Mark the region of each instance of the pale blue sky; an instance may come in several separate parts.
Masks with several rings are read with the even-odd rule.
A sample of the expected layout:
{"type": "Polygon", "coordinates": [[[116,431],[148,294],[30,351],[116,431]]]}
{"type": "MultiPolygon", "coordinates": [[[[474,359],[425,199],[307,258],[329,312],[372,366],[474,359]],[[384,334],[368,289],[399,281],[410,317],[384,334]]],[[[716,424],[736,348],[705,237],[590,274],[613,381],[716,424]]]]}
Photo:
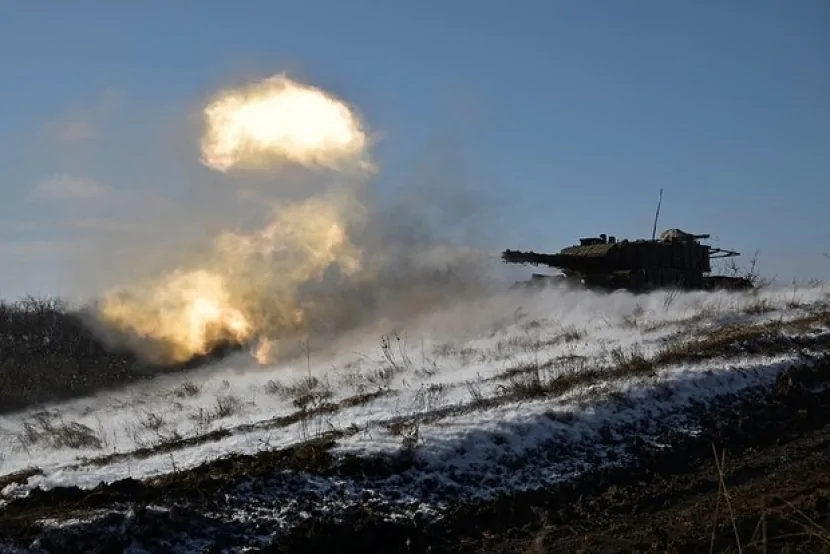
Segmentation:
{"type": "Polygon", "coordinates": [[[61,285],[66,234],[53,219],[68,212],[32,195],[33,189],[48,193],[56,175],[117,189],[136,188],[136,179],[175,182],[184,154],[172,147],[195,103],[218,87],[283,71],[332,91],[361,108],[371,126],[386,135],[378,150],[384,188],[402,187],[436,151],[444,152],[447,177],[496,201],[485,206],[490,225],[487,241],[494,248],[558,249],[583,236],[604,233],[633,237],[649,235],[658,188],[666,187],[660,226],[714,234],[718,245],[760,255],[764,271],[785,278],[830,277],[830,222],[830,3],[820,0],[740,2],[688,1],[388,1],[95,2],[8,2],[0,19],[0,162],[4,203],[0,207],[0,296],[51,292],[61,285]]]}

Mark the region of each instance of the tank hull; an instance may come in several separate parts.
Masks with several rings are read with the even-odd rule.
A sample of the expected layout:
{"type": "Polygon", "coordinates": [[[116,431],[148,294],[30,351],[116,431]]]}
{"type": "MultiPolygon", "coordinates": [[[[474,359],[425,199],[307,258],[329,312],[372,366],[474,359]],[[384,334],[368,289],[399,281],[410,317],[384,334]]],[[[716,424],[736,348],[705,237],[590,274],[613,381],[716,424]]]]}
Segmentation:
{"type": "Polygon", "coordinates": [[[561,273],[557,275],[545,275],[535,274],[531,280],[523,283],[530,286],[570,285],[599,290],[626,290],[634,292],[646,292],[659,289],[704,290],[744,290],[753,288],[753,284],[744,278],[721,275],[711,275],[712,268],[711,259],[738,256],[737,252],[715,248],[701,243],[699,239],[708,238],[708,234],[690,234],[678,229],[671,229],[661,234],[660,239],[646,239],[616,241],[616,237],[603,235],[579,239],[579,244],[568,246],[555,253],[541,253],[532,251],[504,250],[501,257],[505,263],[544,266],[558,269],[561,273]]]}
{"type": "Polygon", "coordinates": [[[622,290],[634,293],[646,293],[659,290],[713,291],[722,290],[748,290],[754,288],[750,280],[738,277],[724,276],[703,276],[702,278],[680,279],[673,275],[661,275],[655,272],[660,278],[650,278],[645,275],[617,275],[611,274],[576,276],[535,274],[528,280],[515,282],[512,288],[540,288],[553,287],[611,292],[622,290]]]}

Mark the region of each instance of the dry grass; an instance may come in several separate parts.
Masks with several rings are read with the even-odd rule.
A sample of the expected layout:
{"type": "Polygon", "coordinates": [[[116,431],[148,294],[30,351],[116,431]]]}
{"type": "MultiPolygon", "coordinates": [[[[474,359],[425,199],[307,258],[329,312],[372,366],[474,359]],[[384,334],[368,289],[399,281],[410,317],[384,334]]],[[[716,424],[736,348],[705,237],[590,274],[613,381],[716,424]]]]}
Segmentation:
{"type": "Polygon", "coordinates": [[[412,452],[421,441],[420,426],[420,422],[416,420],[406,420],[389,425],[390,434],[401,437],[401,443],[404,451],[412,452]]]}
{"type": "Polygon", "coordinates": [[[161,444],[165,444],[177,441],[182,440],[182,436],[176,428],[174,424],[165,420],[162,416],[154,412],[146,412],[134,423],[127,426],[127,435],[130,436],[135,446],[140,449],[147,448],[151,448],[161,444]]]}
{"type": "MultiPolygon", "coordinates": [[[[602,382],[613,382],[633,378],[638,379],[654,377],[661,367],[687,362],[701,361],[743,353],[747,351],[772,353],[792,349],[793,345],[783,333],[787,330],[825,328],[830,325],[826,308],[790,322],[775,321],[758,324],[738,324],[707,330],[699,328],[695,322],[689,322],[687,331],[682,336],[692,337],[668,342],[652,356],[647,355],[641,344],[613,348],[608,351],[606,362],[578,356],[565,356],[544,360],[540,360],[540,350],[548,341],[522,335],[504,342],[514,349],[523,348],[525,357],[534,361],[510,368],[498,376],[464,383],[470,398],[468,403],[440,408],[435,401],[433,413],[416,413],[393,424],[396,430],[409,422],[417,420],[421,423],[433,422],[449,415],[484,409],[514,401],[558,396],[602,382]],[[493,397],[482,393],[482,384],[493,381],[498,382],[493,397]]],[[[601,396],[612,402],[621,402],[626,400],[612,388],[590,392],[593,397],[601,396]]],[[[669,385],[657,384],[656,392],[665,398],[674,393],[669,385]]],[[[823,344],[820,340],[814,346],[823,344]]]]}
{"type": "Polygon", "coordinates": [[[744,313],[751,315],[760,315],[774,311],[775,307],[767,298],[756,298],[744,308],[744,313]]]}
{"type": "MultiPolygon", "coordinates": [[[[783,540],[786,544],[797,538],[808,541],[821,551],[830,550],[830,530],[813,519],[791,501],[778,495],[764,495],[757,504],[760,513],[751,535],[746,537],[748,513],[757,511],[754,507],[741,504],[735,505],[735,500],[726,483],[726,449],[722,450],[719,457],[717,449],[713,443],[712,448],[718,484],[718,488],[709,537],[709,553],[715,552],[722,516],[734,537],[734,549],[740,553],[750,550],[754,552],[770,552],[772,548],[783,540]],[[768,530],[774,526],[778,532],[770,534],[768,530]],[[784,528],[788,531],[782,534],[784,528]],[[736,514],[740,510],[742,515],[736,514]],[[722,515],[725,508],[726,514],[722,515]],[[743,536],[740,529],[744,530],[743,536]]],[[[782,552],[789,551],[786,546],[782,552]]]]}
{"type": "Polygon", "coordinates": [[[379,391],[388,390],[394,377],[398,373],[394,368],[387,366],[383,366],[364,371],[358,370],[348,371],[342,374],[338,380],[339,384],[351,389],[358,394],[363,394],[370,391],[379,391]]]}
{"type": "Polygon", "coordinates": [[[656,368],[656,362],[646,357],[640,344],[636,344],[627,349],[621,347],[617,347],[611,350],[610,354],[611,362],[614,368],[614,373],[622,378],[630,376],[645,376],[654,375],[656,368]]]}
{"type": "Polygon", "coordinates": [[[657,366],[655,361],[646,357],[640,344],[628,348],[616,347],[609,352],[609,365],[603,365],[599,362],[576,356],[566,356],[540,363],[534,363],[507,370],[502,377],[507,382],[497,388],[498,393],[506,398],[525,399],[549,395],[558,396],[581,386],[585,386],[604,380],[616,380],[631,377],[641,377],[654,375],[657,366]]]}
{"type": "Polygon", "coordinates": [[[329,383],[312,376],[299,379],[288,385],[272,380],[268,381],[265,386],[266,393],[279,396],[286,400],[291,400],[294,406],[298,408],[303,409],[307,407],[319,405],[329,400],[333,395],[331,387],[329,383]]]}
{"type": "Polygon", "coordinates": [[[61,421],[53,414],[43,412],[36,415],[30,420],[23,423],[23,430],[18,436],[19,443],[26,449],[34,445],[43,445],[54,448],[84,449],[86,448],[99,449],[104,446],[104,441],[89,427],[78,422],[69,422],[61,421]]]}
{"type": "Polygon", "coordinates": [[[777,340],[786,340],[785,332],[790,331],[804,333],[814,330],[830,327],[830,311],[825,307],[802,317],[789,321],[776,320],[758,324],[746,323],[733,324],[709,330],[700,330],[691,325],[682,335],[689,337],[666,344],[654,358],[654,363],[661,366],[689,361],[703,360],[731,354],[753,344],[764,341],[772,347],[772,343],[777,340]]]}
{"type": "Polygon", "coordinates": [[[413,404],[414,410],[418,412],[430,412],[441,407],[448,392],[448,387],[441,383],[434,383],[429,385],[420,387],[416,393],[413,404]]]}
{"type": "Polygon", "coordinates": [[[239,412],[243,404],[240,399],[233,395],[224,395],[222,396],[217,396],[215,406],[212,413],[213,419],[222,419],[233,416],[239,412]]]}
{"type": "Polygon", "coordinates": [[[485,396],[481,389],[481,380],[475,381],[466,381],[465,385],[470,396],[472,405],[477,406],[483,405],[485,402],[485,396]]]}
{"type": "MultiPolygon", "coordinates": [[[[479,352],[468,345],[440,345],[432,354],[486,362],[509,359],[520,354],[530,361],[509,369],[496,379],[502,382],[496,389],[496,397],[492,398],[482,392],[482,380],[464,383],[471,401],[461,409],[482,409],[502,402],[559,395],[604,380],[617,380],[629,377],[650,377],[662,366],[726,356],[755,343],[786,338],[783,333],[788,330],[803,332],[830,325],[830,309],[826,304],[793,321],[773,321],[761,324],[734,324],[715,329],[706,329],[694,318],[688,321],[682,335],[690,337],[667,343],[653,356],[647,357],[640,345],[624,348],[617,347],[607,352],[608,363],[603,364],[575,356],[566,356],[548,360],[540,360],[541,353],[550,346],[580,341],[585,335],[584,331],[572,326],[545,331],[549,323],[536,320],[524,323],[525,334],[498,341],[494,350],[479,352]]],[[[383,337],[381,341],[381,359],[369,362],[371,369],[362,369],[360,360],[337,378],[338,384],[352,387],[361,399],[365,395],[388,392],[394,377],[404,370],[415,371],[416,365],[407,354],[405,337],[383,337]]],[[[39,444],[70,448],[101,448],[104,440],[90,428],[77,422],[59,422],[53,418],[41,417],[26,423],[19,442],[25,446],[39,444]]],[[[300,411],[297,421],[328,413],[338,408],[331,401],[333,394],[330,382],[309,375],[288,384],[270,380],[265,386],[266,393],[279,396],[290,401],[300,411]]],[[[18,311],[2,308],[0,314],[5,320],[39,322],[58,336],[64,331],[55,331],[68,316],[56,306],[29,303],[18,311]]],[[[199,410],[192,418],[205,427],[216,421],[237,415],[245,403],[231,395],[219,395],[211,407],[199,410]]],[[[443,413],[447,389],[444,385],[434,384],[418,389],[412,407],[415,414],[443,413]]],[[[135,423],[139,429],[156,437],[156,442],[179,439],[158,414],[147,414],[135,423]]],[[[168,393],[175,398],[193,398],[201,393],[200,387],[191,381],[186,381],[168,393]]],[[[23,345],[5,355],[16,356],[15,352],[29,353],[42,360],[65,347],[59,345],[38,354],[38,348],[23,345]]],[[[769,302],[759,298],[745,308],[748,314],[767,313],[772,307],[769,302]]],[[[643,329],[643,309],[638,307],[629,316],[631,326],[643,329]]],[[[0,380],[0,406],[9,381],[9,373],[6,381],[0,380]]],[[[39,340],[50,335],[42,332],[39,340]]],[[[44,344],[53,344],[52,340],[43,340],[44,344]]],[[[792,302],[801,302],[794,296],[792,302]]]]}
{"type": "Polygon", "coordinates": [[[197,396],[201,390],[200,386],[190,381],[186,381],[177,387],[172,391],[173,395],[179,398],[191,398],[197,396]]]}
{"type": "Polygon", "coordinates": [[[221,394],[216,396],[215,400],[211,408],[201,408],[189,417],[197,426],[200,432],[204,432],[210,425],[219,420],[228,418],[239,413],[244,406],[244,402],[234,395],[230,394],[221,394]]]}

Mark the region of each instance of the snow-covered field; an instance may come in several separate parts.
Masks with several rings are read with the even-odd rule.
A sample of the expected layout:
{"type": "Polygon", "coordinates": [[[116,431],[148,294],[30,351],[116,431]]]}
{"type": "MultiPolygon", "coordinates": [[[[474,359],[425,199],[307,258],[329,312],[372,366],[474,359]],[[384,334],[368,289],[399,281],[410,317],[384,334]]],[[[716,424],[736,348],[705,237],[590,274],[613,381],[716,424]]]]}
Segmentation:
{"type": "Polygon", "coordinates": [[[257,367],[245,356],[231,357],[214,367],[24,412],[0,416],[0,476],[37,467],[39,473],[2,489],[0,504],[38,487],[75,486],[86,488],[130,477],[139,479],[185,470],[234,453],[250,454],[287,447],[322,436],[336,437],[333,455],[365,457],[411,453],[414,461],[406,472],[381,478],[288,474],[264,496],[245,490],[245,512],[263,510],[271,520],[280,520],[273,507],[279,501],[280,514],[308,508],[309,498],[336,498],[341,505],[396,502],[407,513],[439,514],[446,503],[541,486],[566,479],[599,465],[627,463],[627,445],[633,438],[657,443],[669,428],[674,433],[696,433],[690,409],[731,393],[753,394],[771,385],[780,371],[822,349],[830,340],[825,319],[787,326],[828,308],[829,290],[818,287],[768,289],[757,293],[656,293],[645,296],[617,293],[609,295],[559,290],[513,291],[474,304],[453,306],[398,329],[372,328],[340,339],[336,344],[316,345],[312,337],[307,357],[272,367],[257,367]],[[689,355],[688,341],[704,340],[731,325],[738,339],[766,324],[775,326],[777,340],[809,337],[799,348],[736,349],[716,355],[689,355]]]}

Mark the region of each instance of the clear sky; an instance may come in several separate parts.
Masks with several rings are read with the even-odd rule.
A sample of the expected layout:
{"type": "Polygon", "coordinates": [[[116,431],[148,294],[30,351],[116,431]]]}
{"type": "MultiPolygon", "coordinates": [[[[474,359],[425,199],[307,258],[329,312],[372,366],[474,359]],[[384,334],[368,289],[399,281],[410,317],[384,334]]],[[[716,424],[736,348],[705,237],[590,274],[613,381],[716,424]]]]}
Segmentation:
{"type": "Polygon", "coordinates": [[[763,271],[786,279],[830,276],[830,222],[830,3],[823,0],[732,2],[464,0],[406,2],[351,0],[121,2],[79,0],[75,2],[16,2],[5,5],[0,23],[0,164],[3,201],[0,205],[0,297],[53,292],[60,285],[70,240],[65,225],[73,210],[55,206],[56,194],[92,197],[101,188],[130,189],[140,179],[175,179],[176,165],[163,162],[195,103],[220,86],[282,72],[332,91],[360,108],[371,126],[385,134],[378,151],[385,187],[402,187],[423,164],[423,157],[443,153],[447,178],[491,200],[483,216],[493,248],[558,249],[583,236],[605,233],[632,238],[649,236],[658,189],[665,187],[660,227],[712,233],[717,245],[759,255],[763,271]]]}

